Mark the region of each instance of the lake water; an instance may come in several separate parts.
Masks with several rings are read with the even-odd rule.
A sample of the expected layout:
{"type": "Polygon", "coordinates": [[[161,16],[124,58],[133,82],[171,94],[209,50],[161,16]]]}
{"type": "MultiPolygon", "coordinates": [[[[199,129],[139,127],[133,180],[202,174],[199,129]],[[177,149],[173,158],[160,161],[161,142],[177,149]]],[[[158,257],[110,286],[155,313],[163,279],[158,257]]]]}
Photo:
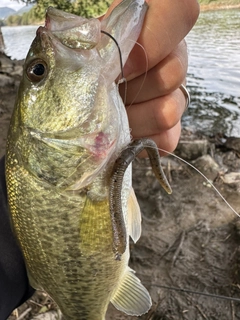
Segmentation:
{"type": "Polygon", "coordinates": [[[37,31],[38,26],[15,26],[13,27],[2,27],[2,33],[3,35],[6,48],[6,54],[10,56],[13,60],[14,59],[20,60],[25,59],[26,56],[30,46],[36,34],[36,29],[37,31]]]}
{"type": "MultiPolygon", "coordinates": [[[[195,130],[200,130],[209,134],[222,133],[228,135],[234,135],[240,137],[240,9],[234,10],[224,10],[204,12],[200,14],[199,20],[196,25],[187,37],[189,53],[188,87],[191,94],[191,105],[183,119],[183,125],[195,130]]],[[[3,27],[2,30],[7,50],[7,54],[16,59],[21,59],[25,58],[29,47],[35,35],[37,26],[23,26],[21,27],[3,27]]]]}
{"type": "Polygon", "coordinates": [[[240,9],[234,10],[224,10],[204,12],[200,15],[198,22],[194,28],[187,37],[187,41],[189,49],[189,56],[188,85],[191,95],[191,106],[183,119],[183,124],[194,129],[201,130],[210,134],[221,133],[231,135],[240,136],[240,9]]]}

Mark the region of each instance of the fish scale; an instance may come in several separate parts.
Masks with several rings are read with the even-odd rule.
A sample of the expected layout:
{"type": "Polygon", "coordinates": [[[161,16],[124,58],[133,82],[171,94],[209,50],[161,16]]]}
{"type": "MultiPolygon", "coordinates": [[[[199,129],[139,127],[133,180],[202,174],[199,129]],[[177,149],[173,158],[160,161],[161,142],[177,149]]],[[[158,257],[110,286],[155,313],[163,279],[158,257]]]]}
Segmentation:
{"type": "MultiPolygon", "coordinates": [[[[105,203],[92,204],[91,202],[85,205],[84,215],[82,215],[80,221],[75,221],[79,211],[80,206],[83,201],[76,201],[75,196],[71,204],[71,210],[67,214],[64,209],[59,209],[66,201],[70,202],[70,198],[59,195],[58,196],[52,191],[44,194],[44,200],[42,194],[34,195],[34,202],[29,199],[29,203],[25,203],[25,210],[29,211],[33,203],[38,203],[45,207],[48,211],[48,219],[43,221],[41,217],[42,211],[40,207],[31,218],[31,215],[26,222],[23,212],[17,212],[23,219],[18,219],[19,223],[19,230],[23,231],[32,230],[28,234],[27,242],[25,237],[19,239],[23,248],[23,252],[27,262],[27,266],[31,283],[37,287],[37,279],[41,279],[42,283],[48,283],[48,293],[53,297],[62,310],[67,310],[66,317],[77,318],[79,312],[83,318],[82,312],[87,306],[91,305],[90,309],[92,316],[98,314],[105,314],[106,303],[101,311],[98,305],[95,310],[94,306],[99,299],[106,301],[110,299],[109,293],[115,285],[116,278],[118,278],[118,273],[124,272],[122,263],[112,264],[114,260],[114,256],[109,238],[111,239],[111,228],[109,219],[104,219],[104,214],[109,217],[108,205],[105,203]],[[82,287],[85,295],[78,295],[82,287]],[[74,246],[77,242],[80,246],[74,246]],[[34,269],[34,275],[30,272],[34,269]],[[31,249],[35,247],[35,252],[31,249]],[[62,237],[58,236],[62,233],[62,237]],[[37,266],[35,261],[38,261],[37,266]],[[81,226],[83,230],[81,233],[81,226]],[[79,223],[78,227],[75,226],[79,223]]],[[[26,188],[18,193],[19,198],[24,197],[24,193],[30,193],[26,188]]],[[[35,184],[37,182],[27,180],[29,185],[35,184]]],[[[40,186],[33,185],[34,190],[38,190],[40,186]]]]}

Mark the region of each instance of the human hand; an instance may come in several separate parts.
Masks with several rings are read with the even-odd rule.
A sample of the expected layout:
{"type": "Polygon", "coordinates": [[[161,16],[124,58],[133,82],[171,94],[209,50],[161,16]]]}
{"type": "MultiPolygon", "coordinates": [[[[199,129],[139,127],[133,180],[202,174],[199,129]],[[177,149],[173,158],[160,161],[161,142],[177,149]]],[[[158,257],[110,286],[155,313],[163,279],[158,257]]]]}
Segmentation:
{"type": "MultiPolygon", "coordinates": [[[[188,60],[187,47],[184,38],[196,22],[199,12],[199,6],[196,0],[186,0],[182,1],[176,0],[167,1],[153,0],[146,0],[149,6],[141,33],[137,42],[146,50],[144,51],[139,45],[135,45],[128,59],[124,68],[124,75],[127,80],[127,91],[126,108],[133,139],[148,137],[155,141],[158,147],[170,152],[174,150],[178,142],[181,131],[181,125],[180,120],[186,106],[186,99],[182,92],[179,88],[182,83],[185,84],[188,64],[188,60]]],[[[109,9],[111,10],[121,1],[115,0],[109,9]]],[[[120,87],[120,91],[123,97],[124,87],[124,83],[120,87]]]]}

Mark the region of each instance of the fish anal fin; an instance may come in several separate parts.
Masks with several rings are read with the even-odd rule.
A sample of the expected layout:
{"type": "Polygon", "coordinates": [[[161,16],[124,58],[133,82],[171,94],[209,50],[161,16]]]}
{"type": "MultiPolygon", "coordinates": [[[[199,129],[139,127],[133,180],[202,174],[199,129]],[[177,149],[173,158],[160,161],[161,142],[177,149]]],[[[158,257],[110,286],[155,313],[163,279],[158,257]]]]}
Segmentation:
{"type": "Polygon", "coordinates": [[[129,234],[134,242],[136,243],[140,237],[141,235],[141,213],[139,205],[134,191],[132,187],[128,201],[128,206],[127,204],[128,212],[128,230],[129,234]]]}
{"type": "Polygon", "coordinates": [[[139,279],[135,276],[133,271],[129,267],[126,272],[120,285],[111,300],[112,304],[119,310],[129,315],[135,316],[139,316],[147,312],[150,308],[152,304],[151,298],[146,288],[142,284],[139,279]]]}

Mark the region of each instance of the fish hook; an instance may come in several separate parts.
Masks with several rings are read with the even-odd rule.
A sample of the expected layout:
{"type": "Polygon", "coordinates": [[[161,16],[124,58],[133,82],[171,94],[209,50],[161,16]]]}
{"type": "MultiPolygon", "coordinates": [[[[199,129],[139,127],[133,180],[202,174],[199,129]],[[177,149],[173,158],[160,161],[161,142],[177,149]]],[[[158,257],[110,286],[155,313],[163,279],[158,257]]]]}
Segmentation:
{"type": "Polygon", "coordinates": [[[116,45],[118,49],[120,62],[121,74],[122,79],[124,79],[123,65],[122,56],[121,50],[119,45],[116,39],[109,33],[103,30],[101,30],[101,34],[102,33],[108,36],[113,40],[116,45]]]}
{"type": "MultiPolygon", "coordinates": [[[[103,30],[101,30],[101,34],[102,33],[108,36],[113,40],[116,45],[118,49],[120,62],[121,75],[121,79],[120,79],[119,83],[126,82],[126,80],[124,76],[123,66],[123,62],[122,57],[121,49],[116,39],[109,33],[103,30]]],[[[126,99],[126,86],[125,89],[124,97],[123,101],[125,105],[126,99]]]]}

